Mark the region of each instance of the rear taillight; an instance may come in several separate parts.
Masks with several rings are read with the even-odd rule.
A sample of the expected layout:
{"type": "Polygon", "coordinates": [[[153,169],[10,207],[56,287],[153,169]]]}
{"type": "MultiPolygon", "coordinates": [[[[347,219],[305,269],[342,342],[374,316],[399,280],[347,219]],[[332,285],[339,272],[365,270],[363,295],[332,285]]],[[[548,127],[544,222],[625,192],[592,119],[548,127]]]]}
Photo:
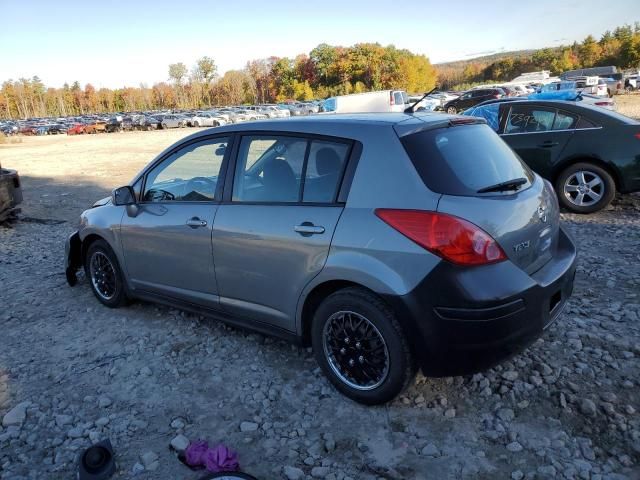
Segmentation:
{"type": "Polygon", "coordinates": [[[598,106],[611,106],[613,103],[609,101],[605,101],[603,102],[595,102],[595,105],[598,106]]]}
{"type": "Polygon", "coordinates": [[[501,95],[500,94],[497,94],[493,95],[494,100],[495,99],[497,99],[501,98],[501,95]]]}
{"type": "Polygon", "coordinates": [[[634,137],[640,140],[640,132],[636,134],[635,133],[634,137]]]}
{"type": "Polygon", "coordinates": [[[395,105],[394,95],[393,92],[390,92],[390,105],[395,105]]]}
{"type": "Polygon", "coordinates": [[[388,209],[376,209],[375,214],[393,228],[427,250],[455,264],[469,266],[490,264],[505,260],[506,256],[503,250],[491,236],[475,225],[458,217],[431,211],[388,209]]]}

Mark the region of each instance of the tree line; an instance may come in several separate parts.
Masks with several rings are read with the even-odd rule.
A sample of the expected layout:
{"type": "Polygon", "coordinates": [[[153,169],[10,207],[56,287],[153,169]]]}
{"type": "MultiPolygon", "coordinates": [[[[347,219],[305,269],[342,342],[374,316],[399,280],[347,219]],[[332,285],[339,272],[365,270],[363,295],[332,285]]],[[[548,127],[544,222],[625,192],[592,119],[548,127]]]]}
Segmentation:
{"type": "Polygon", "coordinates": [[[633,26],[625,25],[604,33],[598,41],[591,34],[581,42],[566,46],[536,50],[530,53],[509,55],[494,61],[479,59],[433,66],[426,56],[413,53],[408,50],[374,43],[362,43],[347,47],[320,44],[308,53],[291,58],[272,57],[248,61],[244,69],[228,71],[219,77],[215,60],[206,56],[199,59],[190,69],[182,62],[168,65],[168,80],[147,86],[96,89],[90,83],[82,87],[77,81],[59,88],[47,87],[38,76],[5,81],[0,89],[0,118],[20,118],[163,109],[195,109],[213,106],[319,99],[329,96],[390,88],[416,93],[428,91],[438,82],[443,89],[462,89],[477,83],[508,81],[524,72],[548,69],[554,74],[578,68],[607,65],[628,68],[640,68],[640,21],[633,26]]]}
{"type": "Polygon", "coordinates": [[[623,69],[630,68],[640,68],[640,22],[636,22],[633,26],[625,25],[604,33],[598,41],[591,34],[581,42],[574,42],[572,45],[536,50],[529,54],[513,54],[492,62],[487,62],[480,59],[437,65],[436,68],[440,85],[444,88],[464,89],[473,84],[489,82],[509,81],[523,73],[532,71],[549,70],[555,76],[565,71],[583,68],[612,65],[623,69]]]}
{"type": "Polygon", "coordinates": [[[390,88],[419,92],[432,89],[436,82],[436,73],[428,58],[390,45],[386,47],[376,43],[362,43],[347,47],[320,44],[309,53],[290,58],[271,57],[247,62],[245,69],[228,71],[219,77],[214,58],[201,57],[190,70],[183,62],[168,65],[168,81],[156,83],[151,87],[144,85],[114,89],[104,88],[96,89],[91,83],[82,87],[77,81],[59,88],[46,87],[38,76],[5,81],[0,90],[0,118],[19,118],[78,115],[92,113],[165,109],[195,109],[213,106],[319,99],[338,94],[355,93],[390,88]]]}

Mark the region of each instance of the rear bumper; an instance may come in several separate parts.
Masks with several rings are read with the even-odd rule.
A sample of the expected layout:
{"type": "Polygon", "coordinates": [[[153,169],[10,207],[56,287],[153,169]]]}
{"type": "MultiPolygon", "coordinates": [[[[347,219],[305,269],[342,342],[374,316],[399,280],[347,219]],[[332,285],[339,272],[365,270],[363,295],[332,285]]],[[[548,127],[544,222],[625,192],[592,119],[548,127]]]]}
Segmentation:
{"type": "Polygon", "coordinates": [[[576,247],[561,227],[557,255],[536,273],[529,275],[508,261],[482,267],[462,268],[443,261],[408,295],[385,297],[397,313],[411,341],[414,353],[425,376],[444,376],[470,374],[486,369],[521,351],[542,335],[543,331],[557,319],[573,290],[576,264],[576,247]]]}

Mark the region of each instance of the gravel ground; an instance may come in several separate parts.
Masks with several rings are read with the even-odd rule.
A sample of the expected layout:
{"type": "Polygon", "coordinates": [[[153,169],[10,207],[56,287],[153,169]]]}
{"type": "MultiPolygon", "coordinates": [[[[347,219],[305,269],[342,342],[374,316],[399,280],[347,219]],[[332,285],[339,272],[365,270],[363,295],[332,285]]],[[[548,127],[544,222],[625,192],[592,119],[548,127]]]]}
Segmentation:
{"type": "Polygon", "coordinates": [[[640,92],[638,91],[631,94],[620,95],[614,96],[616,103],[616,107],[617,111],[623,114],[633,118],[640,119],[640,92]]]}
{"type": "Polygon", "coordinates": [[[640,195],[618,199],[609,210],[590,216],[564,215],[564,222],[578,243],[580,255],[574,295],[560,319],[527,351],[496,368],[471,377],[428,379],[420,376],[404,395],[385,407],[362,407],[337,394],[323,377],[308,350],[179,311],[140,302],[116,311],[100,306],[84,280],[75,288],[67,287],[63,272],[63,244],[84,207],[133,175],[154,153],[188,132],[174,131],[77,138],[27,139],[23,144],[0,147],[2,164],[22,172],[25,189],[24,219],[0,232],[0,479],[72,478],[79,452],[97,440],[110,437],[117,455],[118,472],[113,478],[196,479],[200,476],[181,465],[169,444],[177,435],[223,443],[237,450],[242,469],[262,479],[467,479],[640,479],[640,216],[640,195]]]}

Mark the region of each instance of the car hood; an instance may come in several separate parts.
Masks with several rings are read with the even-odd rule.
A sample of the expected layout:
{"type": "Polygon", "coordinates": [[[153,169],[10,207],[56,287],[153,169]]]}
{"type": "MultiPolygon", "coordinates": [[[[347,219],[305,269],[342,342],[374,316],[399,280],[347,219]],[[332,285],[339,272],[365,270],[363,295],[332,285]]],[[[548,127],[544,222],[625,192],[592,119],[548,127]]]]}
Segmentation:
{"type": "Polygon", "coordinates": [[[93,208],[103,206],[109,204],[111,201],[111,197],[109,196],[96,201],[92,206],[91,208],[93,208]]]}

